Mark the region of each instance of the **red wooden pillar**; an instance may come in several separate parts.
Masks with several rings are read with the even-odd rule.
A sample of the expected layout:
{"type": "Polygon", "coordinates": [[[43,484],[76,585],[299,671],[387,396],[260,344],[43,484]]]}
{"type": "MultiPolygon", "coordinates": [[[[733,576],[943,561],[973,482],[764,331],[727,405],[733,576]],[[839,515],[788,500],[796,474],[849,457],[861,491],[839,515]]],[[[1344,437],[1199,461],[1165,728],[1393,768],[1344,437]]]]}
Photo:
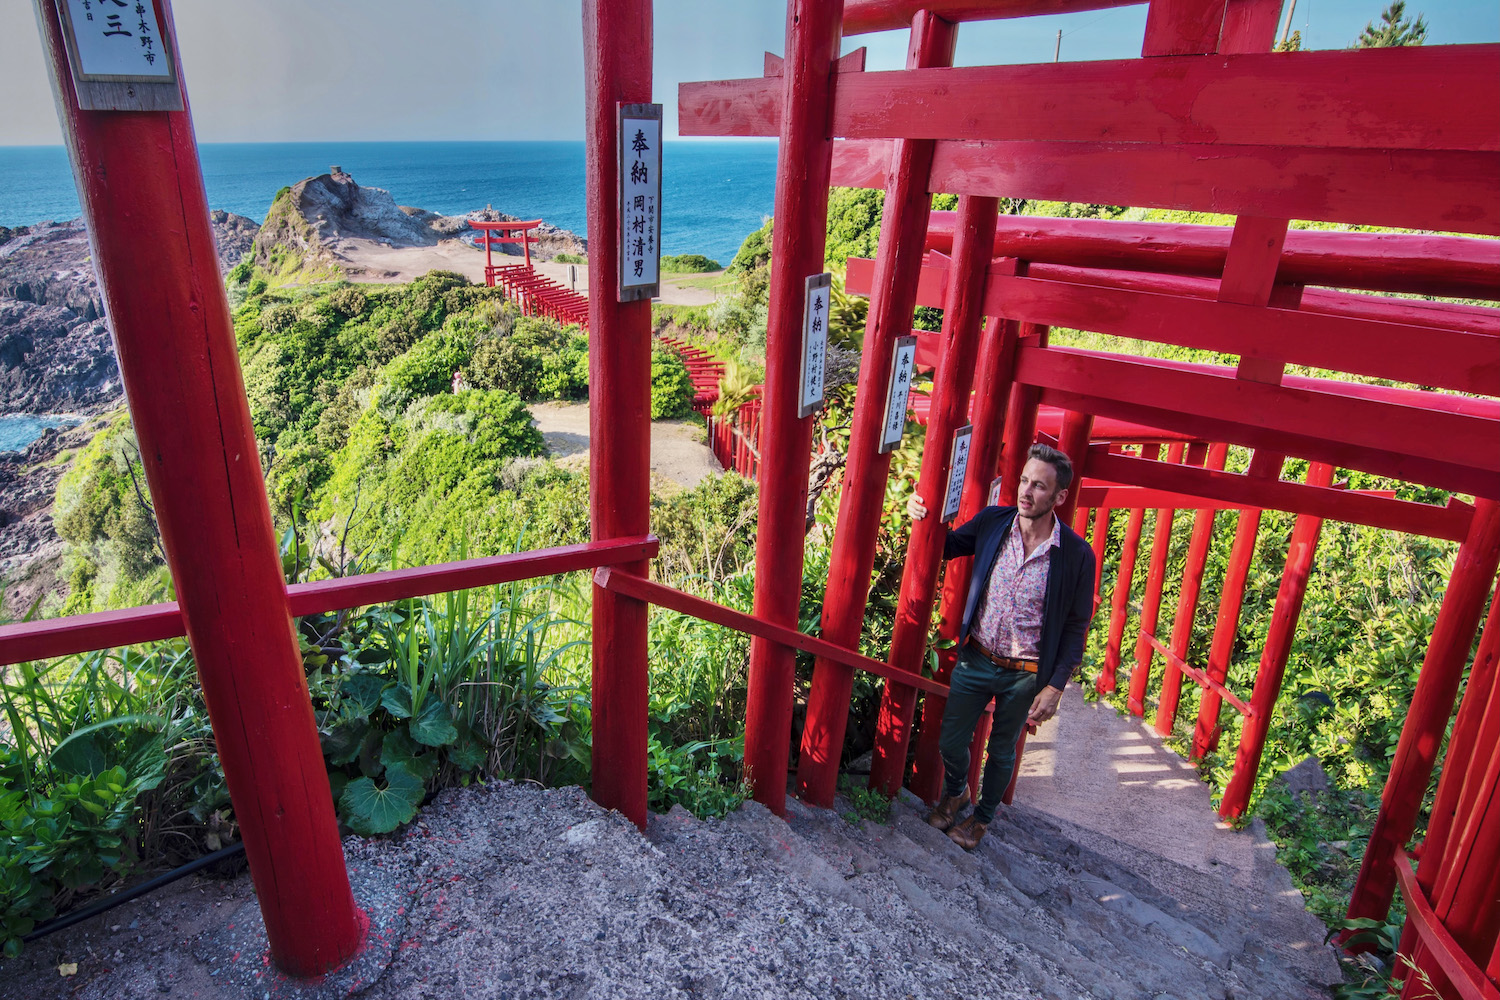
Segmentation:
{"type": "MultiPolygon", "coordinates": [[[[649,300],[619,303],[612,287],[619,265],[617,105],[650,102],[652,93],[652,5],[650,0],[585,0],[583,11],[588,219],[592,273],[602,280],[589,299],[591,536],[594,540],[645,535],[649,529],[649,443],[651,324],[649,300]]],[[[595,586],[592,605],[592,797],[603,807],[615,809],[643,828],[647,819],[647,604],[595,586]]],[[[646,575],[645,561],[621,567],[624,572],[646,575]]]]}
{"type": "MultiPolygon", "coordinates": [[[[1253,559],[1262,512],[1256,508],[1240,512],[1224,581],[1206,671],[1209,677],[1222,684],[1226,679],[1236,640],[1248,575],[1253,559]]],[[[1205,688],[1202,694],[1190,758],[1196,761],[1217,747],[1220,733],[1218,721],[1222,698],[1213,688],[1205,688]]],[[[1278,478],[1284,456],[1257,450],[1251,460],[1247,475],[1278,478]]]]}
{"type": "MultiPolygon", "coordinates": [[[[822,637],[847,648],[856,646],[862,629],[891,456],[879,450],[895,338],[910,333],[930,205],[928,182],[935,145],[934,141],[898,139],[894,142],[866,331],[864,357],[859,376],[853,422],[821,623],[822,637]]],[[[817,806],[832,807],[852,688],[852,669],[820,658],[815,663],[799,760],[797,796],[817,806]]],[[[913,19],[907,59],[908,69],[952,65],[957,26],[922,10],[913,19]]],[[[826,211],[817,215],[818,247],[822,247],[826,211]]],[[[761,538],[773,537],[762,522],[761,538]]],[[[784,580],[776,583],[787,590],[795,590],[784,580]]],[[[796,98],[811,102],[807,95],[799,92],[796,98]]]]}
{"type": "MultiPolygon", "coordinates": [[[[923,459],[917,491],[930,510],[927,517],[913,524],[900,589],[888,663],[895,667],[920,674],[930,628],[932,605],[948,527],[940,520],[949,477],[954,432],[967,422],[978,343],[986,274],[996,226],[998,199],[965,195],[959,201],[949,286],[944,305],[942,353],[936,370],[923,459]]],[[[894,797],[903,783],[911,723],[916,705],[916,689],[887,682],[883,693],[872,760],[870,786],[894,797]]]]}
{"type": "Polygon", "coordinates": [[[1462,675],[1464,664],[1500,559],[1500,502],[1478,497],[1469,533],[1460,548],[1408,711],[1371,836],[1352,895],[1348,916],[1383,918],[1388,912],[1394,890],[1394,854],[1411,836],[1462,675]]]}
{"type": "MultiPolygon", "coordinates": [[[[842,2],[789,3],[772,254],[765,385],[761,397],[761,429],[756,475],[760,483],[754,614],[759,618],[795,627],[798,621],[803,569],[807,484],[813,430],[812,419],[798,417],[806,277],[823,272],[828,192],[832,152],[830,122],[834,67],[841,39],[842,2]]],[[[755,799],[779,815],[784,812],[794,688],[794,649],[756,637],[751,645],[746,716],[745,766],[755,799]]]]}
{"type": "MultiPolygon", "coordinates": [[[[1461,825],[1455,828],[1456,835],[1446,846],[1433,890],[1428,894],[1436,917],[1449,933],[1460,950],[1479,964],[1495,949],[1500,928],[1500,867],[1493,861],[1500,852],[1500,746],[1493,744],[1479,749],[1468,784],[1472,790],[1468,809],[1460,815],[1461,825]]],[[[1425,946],[1417,946],[1412,933],[1403,937],[1401,953],[1415,959],[1416,966],[1433,985],[1430,990],[1420,976],[1409,976],[1403,996],[1416,997],[1456,995],[1434,954],[1425,946]]],[[[1490,703],[1491,714],[1500,713],[1500,699],[1492,689],[1490,703]]]]}
{"type": "MultiPolygon", "coordinates": [[[[1111,596],[1111,615],[1103,668],[1096,682],[1096,688],[1101,695],[1115,690],[1117,686],[1117,671],[1120,663],[1124,632],[1129,618],[1129,602],[1138,551],[1144,524],[1145,510],[1139,507],[1131,511],[1122,547],[1120,561],[1111,596]]],[[[1141,445],[1142,459],[1154,453],[1154,457],[1160,457],[1160,445],[1141,445]]]]}
{"type": "MultiPolygon", "coordinates": [[[[1034,386],[1018,384],[1012,394],[1007,419],[1007,430],[1001,457],[999,506],[1014,506],[1018,495],[1020,477],[1036,435],[1040,390],[1034,386]]],[[[1024,323],[1020,326],[1020,344],[1030,340],[1037,346],[1046,346],[1049,339],[1050,327],[1024,323]]]]}
{"type": "MultiPolygon", "coordinates": [[[[1487,763],[1500,752],[1500,695],[1495,686],[1497,663],[1500,659],[1500,614],[1500,586],[1497,586],[1446,752],[1435,801],[1415,877],[1423,892],[1436,904],[1448,894],[1448,881],[1456,875],[1465,879],[1469,858],[1494,857],[1500,847],[1490,846],[1488,855],[1477,854],[1473,840],[1466,840],[1466,830],[1475,817],[1475,806],[1487,802],[1493,791],[1485,782],[1487,763]]],[[[1409,922],[1401,940],[1400,953],[1411,957],[1417,941],[1414,926],[1409,922]]],[[[1480,963],[1489,949],[1479,941],[1468,953],[1480,963]]],[[[1436,981],[1438,970],[1418,955],[1417,965],[1436,981]]],[[[1478,915],[1469,913],[1467,923],[1476,924],[1478,915]]]]}
{"type": "Polygon", "coordinates": [[[1105,558],[1113,510],[1106,507],[1096,509],[1092,523],[1090,541],[1095,557],[1094,605],[1096,610],[1100,602],[1105,558]]]}
{"type": "MultiPolygon", "coordinates": [[[[1183,580],[1169,645],[1174,655],[1187,660],[1203,577],[1205,571],[1217,511],[1211,507],[1197,511],[1186,559],[1183,580]]],[[[1175,724],[1183,674],[1175,664],[1168,662],[1165,667],[1154,726],[1157,733],[1164,737],[1170,735],[1175,724]]],[[[1215,443],[1209,450],[1207,464],[1209,468],[1220,470],[1224,469],[1228,448],[1227,444],[1215,443]]]]}
{"type": "MultiPolygon", "coordinates": [[[[1144,713],[1144,703],[1149,681],[1149,673],[1154,651],[1146,639],[1148,635],[1156,635],[1167,562],[1169,554],[1175,509],[1159,508],[1156,512],[1152,546],[1139,626],[1140,635],[1136,645],[1136,665],[1131,675],[1127,702],[1130,713],[1142,717],[1144,713]]],[[[1184,444],[1170,444],[1166,461],[1173,463],[1181,461],[1184,453],[1184,444]]]]}
{"type": "MultiPolygon", "coordinates": [[[[989,486],[998,462],[1004,430],[1004,419],[1011,393],[1011,379],[1018,328],[1016,322],[990,319],[981,341],[972,417],[974,427],[969,462],[957,524],[966,523],[987,505],[989,486]]],[[[923,700],[921,733],[910,787],[913,793],[927,802],[935,802],[941,792],[943,771],[938,742],[945,699],[930,695],[923,700]]],[[[951,560],[946,566],[940,606],[939,637],[950,641],[957,639],[969,583],[972,558],[951,560]]],[[[957,655],[951,649],[941,654],[937,679],[947,684],[957,655]]]]}
{"type": "MultiPolygon", "coordinates": [[[[1054,513],[1062,522],[1072,527],[1082,485],[1089,443],[1094,423],[1094,415],[1071,410],[1065,412],[1059,436],[1059,450],[1068,456],[1073,465],[1074,476],[1067,499],[1054,513]]],[[[1081,522],[1077,527],[1080,532],[1084,526],[1081,522]]]]}
{"type": "MultiPolygon", "coordinates": [[[[350,891],[323,757],[293,626],[218,259],[184,85],[181,111],[81,111],[55,5],[37,4],[60,119],[88,229],[93,258],[156,516],[276,965],[291,976],[317,976],[342,964],[360,948],[366,923],[350,891]]],[[[155,5],[168,36],[174,36],[169,0],[155,5]]],[[[181,62],[172,38],[169,52],[180,73],[181,62]]]]}
{"type": "MultiPolygon", "coordinates": [[[[1297,517],[1290,541],[1286,562],[1250,702],[1251,714],[1246,718],[1231,780],[1226,789],[1218,812],[1225,819],[1237,818],[1247,807],[1255,783],[1266,736],[1280,691],[1286,664],[1294,638],[1321,529],[1322,518],[1304,514],[1297,517]]],[[[1324,463],[1311,463],[1307,475],[1308,484],[1327,487],[1332,481],[1333,467],[1324,463]]]]}
{"type": "Polygon", "coordinates": [[[1487,754],[1500,745],[1500,713],[1491,716],[1491,694],[1495,687],[1497,669],[1500,665],[1500,613],[1500,584],[1497,584],[1478,649],[1469,673],[1463,699],[1450,736],[1434,804],[1423,845],[1416,877],[1425,891],[1432,892],[1435,883],[1439,858],[1443,856],[1449,837],[1460,822],[1455,815],[1472,808],[1470,776],[1475,769],[1482,770],[1487,754]]]}

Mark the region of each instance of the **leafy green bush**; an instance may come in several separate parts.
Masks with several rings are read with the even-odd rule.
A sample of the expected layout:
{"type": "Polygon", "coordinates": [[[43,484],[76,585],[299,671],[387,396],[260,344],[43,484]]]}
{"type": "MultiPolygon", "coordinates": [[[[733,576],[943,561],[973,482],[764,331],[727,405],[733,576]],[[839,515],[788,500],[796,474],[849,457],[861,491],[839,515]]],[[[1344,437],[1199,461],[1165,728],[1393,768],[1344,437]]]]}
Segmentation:
{"type": "Polygon", "coordinates": [[[588,376],[588,340],[574,327],[563,327],[550,319],[524,316],[514,319],[508,336],[483,338],[475,347],[466,372],[470,384],[481,389],[503,389],[528,400],[584,398],[587,394],[588,376]]]}
{"type": "Polygon", "coordinates": [[[570,264],[586,264],[588,259],[584,256],[565,252],[556,254],[552,259],[554,262],[570,264]]]}
{"type": "MultiPolygon", "coordinates": [[[[21,953],[21,938],[32,930],[36,922],[54,915],[53,898],[64,889],[78,890],[98,883],[109,872],[119,874],[127,869],[135,798],[161,781],[160,773],[130,779],[125,768],[116,766],[93,776],[58,777],[45,792],[6,791],[0,794],[0,938],[6,958],[21,953]]],[[[1,767],[15,763],[0,756],[1,767]]]]}
{"type": "Polygon", "coordinates": [[[695,391],[690,374],[680,356],[674,351],[666,349],[653,350],[651,366],[651,419],[675,418],[685,416],[691,412],[695,391]]]}
{"type": "Polygon", "coordinates": [[[720,270],[721,266],[718,261],[712,260],[701,254],[683,254],[679,255],[665,255],[660,258],[660,268],[663,273],[691,273],[708,272],[720,270]]]}

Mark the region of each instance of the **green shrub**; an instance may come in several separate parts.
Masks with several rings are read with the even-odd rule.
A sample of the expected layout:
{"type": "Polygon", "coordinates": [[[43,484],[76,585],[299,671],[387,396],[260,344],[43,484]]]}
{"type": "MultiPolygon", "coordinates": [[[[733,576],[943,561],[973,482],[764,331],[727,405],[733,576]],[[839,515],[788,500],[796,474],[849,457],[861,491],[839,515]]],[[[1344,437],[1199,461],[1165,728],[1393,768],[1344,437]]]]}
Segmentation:
{"type": "Polygon", "coordinates": [[[367,300],[364,294],[357,286],[347,285],[338,288],[331,292],[328,300],[335,311],[344,316],[352,318],[361,314],[366,306],[367,300]]]}
{"type": "Polygon", "coordinates": [[[526,400],[575,399],[586,396],[588,380],[588,340],[573,327],[564,328],[552,320],[539,317],[518,317],[512,322],[509,336],[482,339],[476,346],[466,372],[469,383],[477,388],[507,390],[526,400]]]}
{"type": "Polygon", "coordinates": [[[695,392],[690,375],[682,359],[675,351],[660,349],[653,351],[651,367],[651,419],[674,418],[684,416],[691,412],[695,392]]]}
{"type": "Polygon", "coordinates": [[[383,382],[395,392],[408,400],[445,393],[451,388],[454,374],[462,371],[470,361],[472,345],[462,337],[449,334],[438,334],[424,339],[386,366],[383,372],[383,382]]]}
{"type": "Polygon", "coordinates": [[[720,270],[721,266],[718,262],[700,254],[684,254],[680,255],[665,255],[660,258],[660,268],[663,273],[694,273],[715,271],[720,270]]]}
{"type": "Polygon", "coordinates": [[[585,256],[563,252],[555,255],[552,259],[555,263],[578,264],[587,264],[587,259],[585,256]]]}

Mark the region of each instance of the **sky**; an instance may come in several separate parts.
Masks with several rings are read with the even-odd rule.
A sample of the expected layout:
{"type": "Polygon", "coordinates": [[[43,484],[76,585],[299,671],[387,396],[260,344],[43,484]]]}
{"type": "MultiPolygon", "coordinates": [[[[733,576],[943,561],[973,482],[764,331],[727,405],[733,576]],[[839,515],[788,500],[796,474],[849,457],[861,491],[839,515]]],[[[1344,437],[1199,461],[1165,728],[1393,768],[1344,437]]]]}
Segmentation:
{"type": "MultiPolygon", "coordinates": [[[[225,4],[218,0],[177,0],[173,9],[197,135],[202,142],[495,140],[581,139],[583,120],[581,15],[578,0],[293,0],[258,0],[250,4],[225,4]]],[[[760,76],[764,51],[784,51],[785,0],[657,0],[654,9],[655,100],[665,105],[667,135],[676,135],[676,91],[678,82],[760,76]]],[[[1138,57],[1146,7],[1135,6],[1070,15],[965,24],[960,27],[956,63],[974,65],[1052,61],[1059,28],[1063,61],[1138,57]]],[[[54,145],[61,141],[30,0],[0,1],[0,145],[54,145]]],[[[1408,12],[1426,14],[1429,44],[1500,41],[1500,5],[1493,0],[1408,0],[1408,12]]],[[[1297,0],[1293,21],[1308,48],[1346,47],[1388,0],[1297,0]]],[[[903,66],[908,32],[903,30],[847,38],[844,50],[868,46],[867,70],[897,69],[903,66]]]]}

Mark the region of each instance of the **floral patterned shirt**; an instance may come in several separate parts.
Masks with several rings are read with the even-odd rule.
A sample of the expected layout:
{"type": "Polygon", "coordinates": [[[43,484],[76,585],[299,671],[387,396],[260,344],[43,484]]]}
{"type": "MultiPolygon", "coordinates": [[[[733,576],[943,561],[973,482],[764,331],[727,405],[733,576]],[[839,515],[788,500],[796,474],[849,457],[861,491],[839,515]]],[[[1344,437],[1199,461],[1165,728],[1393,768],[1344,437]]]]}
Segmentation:
{"type": "Polygon", "coordinates": [[[1019,524],[1014,522],[1000,546],[971,634],[980,645],[994,654],[1026,660],[1038,660],[1051,548],[1061,546],[1060,523],[1054,514],[1052,533],[1048,544],[1037,546],[1030,556],[1026,556],[1019,524]]]}

